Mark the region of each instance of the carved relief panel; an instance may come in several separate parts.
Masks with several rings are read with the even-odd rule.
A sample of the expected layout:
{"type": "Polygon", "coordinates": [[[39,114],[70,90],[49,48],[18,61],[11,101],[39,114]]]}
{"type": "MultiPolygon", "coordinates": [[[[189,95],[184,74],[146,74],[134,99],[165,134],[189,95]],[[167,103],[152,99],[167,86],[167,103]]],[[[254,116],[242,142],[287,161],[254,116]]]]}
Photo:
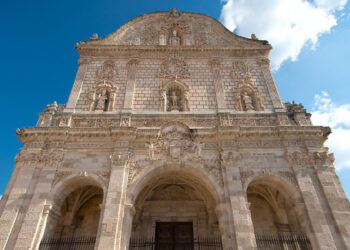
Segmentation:
{"type": "Polygon", "coordinates": [[[247,65],[243,62],[233,62],[233,68],[231,74],[232,79],[235,83],[235,87],[233,91],[233,95],[235,100],[235,109],[238,111],[260,111],[264,110],[264,107],[261,95],[256,85],[253,83],[251,74],[247,65]]]}
{"type": "Polygon", "coordinates": [[[114,83],[116,75],[116,69],[113,61],[105,61],[101,67],[96,71],[96,81],[95,83],[88,93],[89,111],[109,111],[113,110],[113,107],[117,90],[117,88],[114,83]]]}
{"type": "Polygon", "coordinates": [[[188,69],[187,63],[183,59],[176,55],[172,55],[172,56],[162,62],[160,72],[156,77],[167,79],[171,79],[168,81],[164,81],[160,91],[161,100],[161,111],[189,111],[190,109],[189,99],[190,95],[190,89],[188,85],[179,79],[189,78],[190,76],[188,69]]]}

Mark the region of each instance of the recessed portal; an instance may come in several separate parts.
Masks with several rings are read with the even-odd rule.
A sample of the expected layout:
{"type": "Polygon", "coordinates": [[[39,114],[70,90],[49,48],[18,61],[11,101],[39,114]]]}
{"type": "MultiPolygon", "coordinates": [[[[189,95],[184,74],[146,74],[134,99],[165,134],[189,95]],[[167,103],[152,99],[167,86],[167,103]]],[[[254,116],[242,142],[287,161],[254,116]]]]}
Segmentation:
{"type": "Polygon", "coordinates": [[[197,249],[197,247],[209,247],[208,242],[212,242],[211,249],[221,249],[221,234],[219,229],[218,218],[216,212],[216,201],[206,187],[195,178],[182,173],[174,172],[170,172],[165,175],[158,176],[150,181],[140,193],[135,202],[135,212],[132,229],[130,245],[130,249],[138,249],[147,246],[153,246],[153,249],[165,250],[169,249],[174,250],[182,249],[187,250],[197,249]],[[219,248],[213,248],[215,246],[219,248]]]}
{"type": "Polygon", "coordinates": [[[193,222],[156,222],[156,250],[193,250],[193,222]]]}

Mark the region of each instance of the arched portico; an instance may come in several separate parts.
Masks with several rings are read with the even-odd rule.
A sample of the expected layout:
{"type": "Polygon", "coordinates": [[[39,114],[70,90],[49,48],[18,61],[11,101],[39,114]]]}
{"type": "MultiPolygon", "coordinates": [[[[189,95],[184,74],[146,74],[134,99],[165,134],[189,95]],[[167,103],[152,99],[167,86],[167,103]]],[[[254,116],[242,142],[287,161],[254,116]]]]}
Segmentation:
{"type": "MultiPolygon", "coordinates": [[[[170,163],[158,162],[149,167],[132,182],[128,188],[126,196],[126,203],[129,209],[129,216],[124,217],[124,224],[123,228],[129,228],[129,231],[125,230],[122,238],[127,241],[130,238],[155,239],[157,245],[162,233],[167,234],[171,231],[175,235],[177,227],[187,227],[187,229],[181,229],[182,233],[187,230],[190,235],[186,236],[192,240],[200,238],[222,238],[224,243],[227,232],[222,228],[222,218],[225,213],[225,208],[219,206],[224,198],[222,186],[201,166],[193,163],[170,163]]],[[[127,246],[129,242],[124,242],[125,246],[127,246]]],[[[169,237],[176,237],[178,236],[172,235],[169,237]]],[[[168,238],[162,240],[168,240],[168,238]]]]}
{"type": "Polygon", "coordinates": [[[255,236],[257,241],[258,249],[268,246],[272,249],[280,249],[282,246],[288,249],[291,247],[300,247],[297,249],[311,249],[311,245],[309,242],[309,237],[311,229],[309,221],[303,210],[303,200],[296,186],[281,177],[268,174],[261,174],[251,178],[249,182],[244,186],[247,193],[247,198],[250,205],[250,210],[254,228],[255,236]]]}
{"type": "Polygon", "coordinates": [[[95,245],[95,241],[100,231],[100,224],[101,204],[103,204],[104,192],[104,186],[97,178],[85,174],[83,175],[72,175],[57,183],[51,191],[52,196],[51,203],[51,209],[49,214],[40,248],[46,249],[47,246],[54,247],[58,249],[64,249],[65,246],[70,246],[70,249],[75,249],[81,247],[85,249],[94,249],[95,245]]]}

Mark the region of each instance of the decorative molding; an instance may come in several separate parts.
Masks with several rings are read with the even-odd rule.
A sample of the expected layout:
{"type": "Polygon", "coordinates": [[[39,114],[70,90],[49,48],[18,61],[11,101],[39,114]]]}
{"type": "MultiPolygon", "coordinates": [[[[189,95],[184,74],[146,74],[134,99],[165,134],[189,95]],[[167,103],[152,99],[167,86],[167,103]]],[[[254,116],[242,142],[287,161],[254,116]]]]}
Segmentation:
{"type": "Polygon", "coordinates": [[[110,155],[111,164],[114,166],[127,166],[130,161],[132,160],[131,156],[131,152],[117,152],[110,155]]]}
{"type": "Polygon", "coordinates": [[[64,155],[63,152],[59,151],[54,151],[56,152],[47,152],[27,153],[23,153],[17,154],[15,160],[16,164],[19,164],[25,166],[39,167],[46,168],[58,168],[62,165],[64,155]]]}

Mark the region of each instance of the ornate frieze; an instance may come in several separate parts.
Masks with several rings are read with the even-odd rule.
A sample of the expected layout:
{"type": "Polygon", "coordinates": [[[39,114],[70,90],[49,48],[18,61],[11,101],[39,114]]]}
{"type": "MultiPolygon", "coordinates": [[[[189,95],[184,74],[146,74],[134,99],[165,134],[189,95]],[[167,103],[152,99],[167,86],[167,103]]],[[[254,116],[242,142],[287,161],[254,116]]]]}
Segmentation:
{"type": "Polygon", "coordinates": [[[311,165],[312,163],[312,162],[308,153],[306,152],[301,152],[295,151],[297,152],[286,153],[285,155],[286,159],[291,165],[303,167],[307,167],[311,165]]]}
{"type": "Polygon", "coordinates": [[[16,164],[22,165],[25,166],[37,167],[50,168],[59,168],[59,167],[62,163],[64,155],[63,152],[57,151],[53,151],[55,152],[47,152],[27,153],[21,153],[17,155],[16,156],[15,160],[16,164]]]}
{"type": "Polygon", "coordinates": [[[276,117],[270,117],[272,116],[266,117],[245,117],[235,116],[228,114],[223,114],[219,116],[220,124],[222,126],[275,126],[277,125],[277,121],[276,117]]]}

